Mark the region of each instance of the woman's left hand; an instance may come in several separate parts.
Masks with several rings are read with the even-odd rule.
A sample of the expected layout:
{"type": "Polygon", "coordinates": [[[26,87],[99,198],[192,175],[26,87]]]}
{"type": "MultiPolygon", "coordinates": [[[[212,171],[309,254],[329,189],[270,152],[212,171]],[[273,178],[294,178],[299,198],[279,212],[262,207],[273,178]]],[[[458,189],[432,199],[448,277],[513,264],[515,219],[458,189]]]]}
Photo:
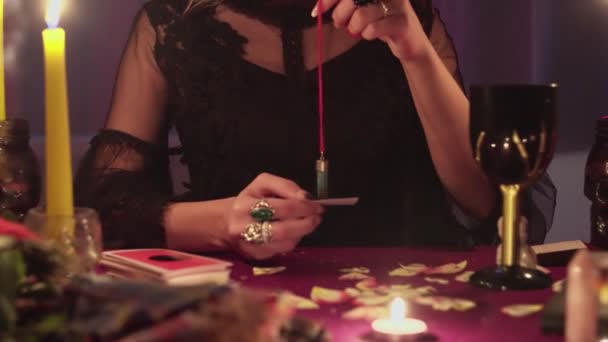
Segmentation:
{"type": "MultiPolygon", "coordinates": [[[[425,55],[432,47],[409,0],[368,0],[366,5],[355,5],[356,0],[323,0],[322,7],[324,13],[333,7],[332,18],[336,27],[347,29],[353,35],[368,40],[380,39],[387,43],[395,56],[402,61],[413,60],[425,55]]],[[[315,17],[320,15],[318,1],[311,14],[315,17]]]]}

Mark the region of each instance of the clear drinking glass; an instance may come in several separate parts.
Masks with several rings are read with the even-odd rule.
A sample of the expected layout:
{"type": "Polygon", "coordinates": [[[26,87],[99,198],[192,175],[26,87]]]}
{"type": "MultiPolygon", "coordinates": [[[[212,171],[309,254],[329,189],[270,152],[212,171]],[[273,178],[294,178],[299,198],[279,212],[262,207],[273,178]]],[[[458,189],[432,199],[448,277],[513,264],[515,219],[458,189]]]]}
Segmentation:
{"type": "Polygon", "coordinates": [[[30,229],[40,235],[41,237],[50,241],[64,254],[66,262],[64,275],[70,277],[75,275],[94,271],[102,250],[101,224],[98,216],[95,210],[88,208],[74,208],[74,216],[58,216],[48,215],[43,208],[32,208],[26,215],[24,224],[30,229]]]}

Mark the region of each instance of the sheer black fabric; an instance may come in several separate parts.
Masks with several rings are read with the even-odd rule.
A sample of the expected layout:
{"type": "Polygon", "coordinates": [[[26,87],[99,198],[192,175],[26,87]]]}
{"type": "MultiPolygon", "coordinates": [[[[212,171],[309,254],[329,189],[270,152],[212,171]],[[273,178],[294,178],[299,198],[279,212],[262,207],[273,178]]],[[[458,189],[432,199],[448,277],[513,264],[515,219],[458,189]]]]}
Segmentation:
{"type": "MultiPolygon", "coordinates": [[[[182,144],[183,160],[189,169],[191,190],[185,198],[193,202],[235,196],[260,173],[267,172],[291,179],[314,194],[315,184],[315,161],[318,157],[317,77],[316,69],[306,70],[302,62],[293,62],[303,54],[299,28],[282,26],[285,74],[274,72],[244,59],[243,54],[247,39],[229,25],[215,18],[216,7],[200,7],[186,13],[187,0],[152,0],[145,5],[145,13],[155,32],[154,61],[167,83],[167,102],[163,112],[167,122],[177,130],[182,144]]],[[[360,41],[351,49],[324,63],[327,156],[330,161],[330,196],[360,196],[360,204],[347,208],[329,208],[320,227],[302,242],[309,245],[403,245],[422,244],[460,246],[494,242],[496,216],[468,228],[457,220],[452,209],[454,205],[440,182],[434,167],[401,64],[382,41],[360,41]]],[[[94,141],[77,178],[77,197],[80,204],[95,207],[102,216],[106,243],[127,247],[163,245],[162,219],[164,208],[172,201],[169,183],[166,146],[158,147],[118,132],[104,131],[94,141]]],[[[452,44],[429,1],[415,1],[415,8],[436,49],[454,76],[459,78],[456,57],[452,44]]],[[[548,224],[531,201],[526,203],[531,230],[530,236],[542,241],[548,224]]]]}
{"type": "Polygon", "coordinates": [[[171,196],[171,185],[169,181],[168,156],[166,148],[155,146],[118,131],[104,130],[92,140],[90,149],[82,162],[76,181],[75,194],[76,204],[95,208],[102,219],[103,227],[104,248],[109,249],[164,246],[165,239],[162,224],[164,210],[171,196]]]}

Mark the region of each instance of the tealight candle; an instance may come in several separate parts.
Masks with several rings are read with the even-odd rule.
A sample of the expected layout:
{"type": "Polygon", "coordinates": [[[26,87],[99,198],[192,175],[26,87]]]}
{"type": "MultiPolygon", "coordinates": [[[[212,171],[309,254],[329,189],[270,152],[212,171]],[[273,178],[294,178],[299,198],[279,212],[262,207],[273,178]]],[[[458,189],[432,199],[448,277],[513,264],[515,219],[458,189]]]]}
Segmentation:
{"type": "Polygon", "coordinates": [[[390,308],[390,317],[388,318],[378,319],[372,322],[372,327],[375,332],[388,335],[392,337],[408,337],[424,333],[427,331],[427,327],[426,323],[420,320],[411,318],[406,318],[406,303],[400,296],[391,301],[390,308]]]}

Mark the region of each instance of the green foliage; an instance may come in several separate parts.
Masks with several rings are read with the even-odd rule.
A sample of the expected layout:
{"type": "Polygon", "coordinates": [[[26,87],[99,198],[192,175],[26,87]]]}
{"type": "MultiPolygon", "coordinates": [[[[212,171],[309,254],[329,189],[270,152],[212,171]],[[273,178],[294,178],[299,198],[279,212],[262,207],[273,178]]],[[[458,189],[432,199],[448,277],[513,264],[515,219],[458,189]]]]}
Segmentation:
{"type": "Polygon", "coordinates": [[[18,241],[5,236],[0,236],[0,341],[75,340],[68,337],[64,310],[59,292],[53,282],[53,276],[60,266],[61,259],[58,253],[50,247],[41,242],[31,241],[18,241]]]}
{"type": "MultiPolygon", "coordinates": [[[[17,314],[15,309],[14,302],[9,301],[5,296],[0,296],[0,331],[5,332],[9,334],[13,333],[15,329],[17,318],[17,314]]],[[[4,333],[0,333],[0,337],[4,335],[4,333]]]]}
{"type": "Polygon", "coordinates": [[[25,264],[23,255],[19,249],[16,241],[11,238],[5,237],[0,237],[0,331],[6,331],[11,332],[15,330],[17,315],[15,308],[15,301],[17,297],[19,285],[25,277],[25,264]]]}
{"type": "Polygon", "coordinates": [[[7,209],[0,209],[0,217],[5,219],[9,221],[15,222],[19,222],[20,220],[19,216],[17,215],[12,211],[7,209]]]}

